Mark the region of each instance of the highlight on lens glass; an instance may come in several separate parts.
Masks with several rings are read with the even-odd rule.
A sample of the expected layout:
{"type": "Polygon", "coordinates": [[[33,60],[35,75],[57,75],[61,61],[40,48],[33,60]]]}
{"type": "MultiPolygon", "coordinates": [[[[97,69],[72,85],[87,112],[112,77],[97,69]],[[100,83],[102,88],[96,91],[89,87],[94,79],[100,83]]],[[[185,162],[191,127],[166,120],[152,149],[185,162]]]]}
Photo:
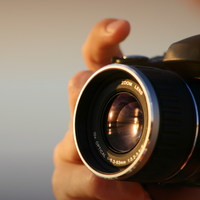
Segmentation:
{"type": "Polygon", "coordinates": [[[164,57],[158,57],[150,59],[142,56],[128,56],[120,58],[114,58],[117,62],[104,67],[95,72],[89,79],[84,86],[80,94],[76,105],[74,117],[74,136],[76,145],[79,155],[86,167],[99,177],[111,180],[120,180],[133,181],[145,183],[173,184],[200,187],[200,158],[199,154],[200,148],[199,125],[200,93],[200,34],[180,41],[171,45],[164,57]],[[199,52],[194,50],[199,48],[199,52]]]}
{"type": "Polygon", "coordinates": [[[109,110],[107,118],[107,127],[106,137],[109,144],[113,150],[118,152],[121,153],[129,151],[136,145],[140,138],[143,130],[143,124],[144,126],[143,117],[143,112],[141,107],[139,103],[134,96],[131,95],[127,93],[122,93],[118,95],[117,95],[114,99],[109,110]]]}

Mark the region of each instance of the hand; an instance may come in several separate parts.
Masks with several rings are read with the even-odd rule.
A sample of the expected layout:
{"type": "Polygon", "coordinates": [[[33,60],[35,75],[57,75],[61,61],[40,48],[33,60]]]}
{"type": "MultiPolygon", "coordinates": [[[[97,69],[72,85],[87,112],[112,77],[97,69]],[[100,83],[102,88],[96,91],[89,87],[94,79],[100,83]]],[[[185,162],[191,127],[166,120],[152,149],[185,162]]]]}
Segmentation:
{"type": "MultiPolygon", "coordinates": [[[[55,149],[54,156],[55,169],[52,181],[53,181],[53,188],[55,196],[58,200],[85,199],[118,200],[127,199],[148,200],[149,198],[147,193],[139,183],[124,182],[104,180],[97,177],[90,172],[82,163],[76,150],[74,142],[72,126],[72,120],[69,129],[63,140],[59,143],[55,149]]],[[[90,71],[78,72],[71,80],[69,84],[69,96],[71,115],[72,119],[76,100],[83,85],[93,72],[103,66],[110,63],[110,58],[114,56],[121,56],[122,54],[119,47],[119,43],[126,38],[130,30],[129,22],[122,20],[107,19],[98,23],[93,29],[86,42],[83,47],[83,53],[85,61],[90,71]]]]}
{"type": "MultiPolygon", "coordinates": [[[[149,195],[138,182],[129,182],[111,181],[98,178],[87,169],[82,163],[76,150],[73,136],[72,121],[76,100],[83,85],[93,72],[103,66],[110,63],[110,58],[114,56],[122,56],[119,46],[119,43],[125,39],[129,33],[130,29],[129,22],[122,20],[107,19],[98,23],[93,29],[83,47],[83,53],[85,61],[90,71],[84,71],[77,74],[72,78],[69,84],[69,98],[71,114],[71,120],[68,131],[63,140],[55,147],[54,156],[55,169],[52,180],[54,193],[57,199],[58,200],[90,200],[88,199],[97,200],[149,200],[151,199],[149,195]]],[[[169,188],[150,185],[146,188],[156,200],[178,200],[176,199],[187,200],[191,199],[200,198],[200,193],[199,189],[191,188],[169,188]]]]}

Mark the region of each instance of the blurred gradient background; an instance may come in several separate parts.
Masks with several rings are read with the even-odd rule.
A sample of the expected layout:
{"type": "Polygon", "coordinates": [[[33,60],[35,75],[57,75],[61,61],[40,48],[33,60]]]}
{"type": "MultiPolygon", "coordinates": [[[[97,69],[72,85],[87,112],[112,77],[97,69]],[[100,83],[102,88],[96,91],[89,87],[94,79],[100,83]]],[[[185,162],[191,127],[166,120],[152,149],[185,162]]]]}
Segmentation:
{"type": "Polygon", "coordinates": [[[153,56],[162,54],[166,51],[170,44],[178,40],[200,33],[200,22],[198,12],[182,0],[139,0],[63,0],[0,0],[0,200],[51,200],[55,199],[52,192],[51,183],[51,177],[54,169],[52,158],[53,150],[55,146],[63,137],[68,128],[69,114],[67,88],[70,77],[78,71],[86,69],[81,53],[81,48],[92,27],[100,20],[104,18],[117,18],[129,20],[132,28],[131,33],[121,45],[125,55],[140,54],[148,56],[153,56]]]}

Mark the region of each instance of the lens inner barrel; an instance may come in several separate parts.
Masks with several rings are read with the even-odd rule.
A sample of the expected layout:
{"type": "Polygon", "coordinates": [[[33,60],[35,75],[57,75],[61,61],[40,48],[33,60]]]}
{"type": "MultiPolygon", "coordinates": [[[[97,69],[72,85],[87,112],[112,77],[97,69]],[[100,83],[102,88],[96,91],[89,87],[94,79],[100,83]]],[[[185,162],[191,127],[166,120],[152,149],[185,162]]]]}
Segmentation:
{"type": "Polygon", "coordinates": [[[124,153],[134,148],[134,147],[138,142],[142,134],[144,123],[143,111],[139,103],[136,98],[132,95],[128,93],[121,93],[119,94],[114,96],[108,106],[106,129],[106,134],[105,132],[107,142],[109,147],[113,150],[119,153],[124,153]]]}

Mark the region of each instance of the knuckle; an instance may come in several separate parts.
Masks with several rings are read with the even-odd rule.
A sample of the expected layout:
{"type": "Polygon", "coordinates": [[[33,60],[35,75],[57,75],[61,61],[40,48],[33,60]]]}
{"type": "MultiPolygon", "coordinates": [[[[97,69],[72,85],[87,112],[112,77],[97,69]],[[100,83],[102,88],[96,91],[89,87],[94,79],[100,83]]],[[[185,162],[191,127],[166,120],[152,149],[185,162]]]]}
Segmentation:
{"type": "Polygon", "coordinates": [[[57,144],[55,148],[54,147],[53,156],[54,165],[56,166],[58,160],[59,154],[60,144],[57,144]]]}
{"type": "Polygon", "coordinates": [[[54,196],[57,197],[58,195],[59,187],[58,186],[58,182],[56,176],[57,178],[57,173],[55,168],[52,178],[51,182],[52,180],[52,188],[54,196]]]}
{"type": "Polygon", "coordinates": [[[83,71],[79,72],[73,76],[69,82],[68,86],[68,90],[69,94],[77,97],[85,83],[92,74],[94,72],[90,71],[83,71]]]}
{"type": "Polygon", "coordinates": [[[83,44],[82,49],[82,54],[85,60],[86,57],[87,58],[88,47],[87,43],[88,43],[86,39],[86,42],[83,44]]]}
{"type": "Polygon", "coordinates": [[[79,81],[83,75],[83,72],[79,72],[73,76],[70,80],[68,86],[68,90],[72,90],[76,87],[79,86],[79,81]]]}
{"type": "Polygon", "coordinates": [[[61,173],[59,169],[55,169],[52,177],[52,190],[54,195],[57,200],[70,200],[72,199],[68,196],[66,188],[63,187],[63,181],[61,177],[62,177],[62,171],[61,173]]]}
{"type": "Polygon", "coordinates": [[[90,186],[91,184],[91,190],[93,194],[93,196],[97,199],[104,199],[105,191],[104,192],[104,187],[102,187],[106,184],[106,180],[103,179],[96,176],[97,175],[92,174],[90,181],[91,180],[90,186]]]}
{"type": "Polygon", "coordinates": [[[92,74],[88,72],[90,71],[82,71],[80,72],[79,72],[73,76],[69,82],[68,87],[69,92],[73,92],[75,87],[76,89],[80,89],[79,90],[83,87],[83,85],[87,80],[89,77],[90,74],[92,74]]]}

